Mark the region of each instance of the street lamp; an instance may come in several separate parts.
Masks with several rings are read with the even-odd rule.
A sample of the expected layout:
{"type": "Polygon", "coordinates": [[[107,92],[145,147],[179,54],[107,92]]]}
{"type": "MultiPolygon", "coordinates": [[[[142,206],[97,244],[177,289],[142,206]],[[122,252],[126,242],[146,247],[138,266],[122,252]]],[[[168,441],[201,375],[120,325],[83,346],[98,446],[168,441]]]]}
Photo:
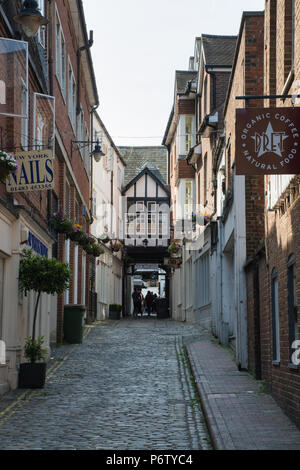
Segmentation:
{"type": "Polygon", "coordinates": [[[18,24],[20,24],[26,36],[30,38],[36,35],[40,27],[49,23],[49,21],[43,16],[38,8],[38,2],[35,0],[25,0],[22,9],[20,13],[14,17],[14,21],[18,24]]]}
{"type": "Polygon", "coordinates": [[[71,158],[72,160],[73,152],[73,144],[85,144],[80,147],[81,148],[83,148],[89,145],[94,144],[95,144],[95,148],[94,149],[91,153],[90,155],[94,158],[97,163],[100,162],[102,156],[103,157],[105,155],[101,148],[100,144],[99,139],[95,142],[96,141],[75,141],[71,140],[71,158]]]}

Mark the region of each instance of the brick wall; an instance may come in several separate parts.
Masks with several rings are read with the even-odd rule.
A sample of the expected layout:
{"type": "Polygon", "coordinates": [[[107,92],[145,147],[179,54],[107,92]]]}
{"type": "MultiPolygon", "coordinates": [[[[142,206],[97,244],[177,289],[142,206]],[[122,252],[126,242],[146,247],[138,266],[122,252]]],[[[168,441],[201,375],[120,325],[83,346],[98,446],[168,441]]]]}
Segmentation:
{"type": "MultiPolygon", "coordinates": [[[[235,112],[237,108],[262,106],[262,102],[252,100],[246,104],[242,101],[238,101],[234,98],[239,95],[262,95],[264,87],[264,16],[247,14],[244,18],[233,80],[225,116],[226,140],[226,187],[230,190],[232,183],[232,168],[236,159],[235,140],[235,112]]],[[[246,254],[248,260],[253,260],[248,266],[246,271],[247,293],[248,354],[248,368],[257,378],[261,378],[261,342],[260,319],[261,304],[264,300],[264,295],[261,291],[260,286],[261,281],[260,276],[260,261],[255,256],[259,246],[264,239],[264,176],[245,176],[245,199],[246,221],[246,254]]]]}
{"type": "Polygon", "coordinates": [[[182,99],[178,99],[178,114],[183,115],[187,115],[192,114],[192,116],[195,112],[195,102],[194,100],[186,99],[180,98],[182,99]]]}
{"type": "MultiPolygon", "coordinates": [[[[290,187],[300,185],[296,177],[282,195],[283,205],[278,205],[274,212],[267,209],[267,200],[265,215],[266,219],[265,228],[266,261],[265,267],[261,267],[260,274],[262,281],[261,291],[263,295],[260,318],[261,332],[261,358],[262,378],[266,380],[268,387],[278,402],[295,422],[300,426],[300,370],[289,368],[289,335],[288,312],[288,259],[293,252],[296,256],[295,275],[295,287],[298,303],[300,298],[300,263],[299,259],[300,221],[300,200],[298,191],[295,197],[291,198],[290,187]],[[273,356],[272,333],[271,274],[275,267],[278,273],[279,305],[280,364],[274,365],[272,362],[273,356]]],[[[264,86],[266,92],[281,94],[291,70],[291,0],[268,0],[266,4],[266,37],[265,54],[266,62],[264,86]]],[[[292,80],[286,88],[285,92],[298,91],[296,83],[300,78],[300,3],[295,1],[295,53],[294,84],[292,80]]],[[[266,101],[265,104],[280,107],[291,106],[291,100],[266,101]]],[[[300,332],[299,314],[298,316],[298,331],[300,332]]],[[[266,186],[270,178],[266,177],[266,186]]]]}

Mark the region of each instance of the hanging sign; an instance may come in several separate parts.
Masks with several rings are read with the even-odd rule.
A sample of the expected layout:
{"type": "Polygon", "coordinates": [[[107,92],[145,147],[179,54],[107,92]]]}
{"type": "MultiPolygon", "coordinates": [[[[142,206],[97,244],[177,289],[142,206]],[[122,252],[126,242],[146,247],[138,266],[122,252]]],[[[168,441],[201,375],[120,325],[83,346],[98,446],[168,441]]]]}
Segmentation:
{"type": "Polygon", "coordinates": [[[285,174],[300,174],[300,107],[286,108],[258,108],[236,109],[236,175],[242,175],[285,174]]]}
{"type": "Polygon", "coordinates": [[[36,151],[24,152],[15,154],[14,156],[18,163],[19,169],[15,172],[10,174],[6,182],[6,188],[9,193],[20,192],[37,191],[53,189],[54,185],[53,150],[44,150],[36,151]]]}

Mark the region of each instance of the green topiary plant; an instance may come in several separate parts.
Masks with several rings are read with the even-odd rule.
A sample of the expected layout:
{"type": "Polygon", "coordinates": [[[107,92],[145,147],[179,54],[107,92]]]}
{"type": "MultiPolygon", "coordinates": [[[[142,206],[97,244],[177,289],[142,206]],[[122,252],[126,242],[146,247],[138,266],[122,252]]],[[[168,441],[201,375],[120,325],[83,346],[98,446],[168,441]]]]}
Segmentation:
{"type": "Polygon", "coordinates": [[[32,290],[37,292],[38,294],[35,306],[32,332],[32,336],[27,339],[25,350],[26,355],[33,363],[41,357],[42,351],[41,346],[43,342],[42,337],[35,341],[35,334],[37,314],[40,298],[42,293],[61,295],[68,287],[72,276],[72,272],[67,263],[60,262],[54,258],[48,259],[47,257],[33,254],[32,250],[23,250],[21,256],[19,272],[19,283],[20,289],[26,292],[32,290]]]}

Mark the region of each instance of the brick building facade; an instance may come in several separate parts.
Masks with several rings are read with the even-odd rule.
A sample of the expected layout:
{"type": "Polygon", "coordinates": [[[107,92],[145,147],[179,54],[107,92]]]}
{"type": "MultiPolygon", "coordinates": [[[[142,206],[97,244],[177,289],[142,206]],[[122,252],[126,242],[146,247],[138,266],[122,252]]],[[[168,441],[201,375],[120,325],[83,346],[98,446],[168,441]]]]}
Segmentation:
{"type": "MultiPolygon", "coordinates": [[[[300,339],[299,301],[300,297],[300,275],[298,253],[300,236],[299,229],[300,214],[299,185],[299,175],[274,175],[265,177],[266,198],[265,203],[265,250],[258,255],[257,266],[260,289],[260,342],[257,357],[260,353],[261,367],[261,376],[266,382],[273,395],[296,423],[300,424],[300,377],[299,366],[293,362],[293,355],[297,349],[295,342],[300,339]]],[[[300,2],[289,0],[267,0],[265,8],[265,61],[264,94],[299,94],[300,66],[299,50],[300,46],[300,2]]],[[[265,106],[280,108],[293,106],[291,99],[265,100],[265,106]]],[[[299,100],[295,101],[294,106],[299,106],[299,100]]]]}
{"type": "Polygon", "coordinates": [[[20,1],[3,1],[0,6],[0,22],[1,62],[6,61],[6,67],[1,67],[0,80],[0,149],[11,153],[50,148],[53,152],[54,185],[52,189],[17,192],[12,194],[7,192],[5,183],[0,183],[0,339],[6,343],[6,364],[0,365],[0,393],[17,386],[18,367],[23,358],[24,339],[31,334],[33,307],[36,294],[30,293],[25,297],[18,293],[18,274],[20,253],[23,248],[31,248],[37,252],[69,262],[73,275],[69,291],[59,298],[42,295],[36,333],[45,337],[45,344],[49,352],[51,342],[63,342],[63,313],[65,304],[85,304],[88,313],[89,295],[92,288],[90,281],[90,270],[95,258],[83,255],[82,249],[52,230],[49,224],[50,216],[59,210],[75,222],[82,225],[87,232],[91,221],[90,204],[90,146],[79,147],[70,141],[90,141],[93,110],[98,104],[98,97],[90,51],[91,43],[87,34],[82,1],[48,2],[40,0],[39,4],[45,17],[49,18],[49,24],[41,28],[36,36],[28,39],[12,18],[19,12],[20,1]],[[28,51],[28,55],[21,64],[20,56],[23,49],[28,51]],[[11,59],[12,44],[18,49],[16,55],[11,59]],[[15,69],[8,70],[13,60],[15,69]],[[28,88],[25,80],[28,71],[28,88]]]}

